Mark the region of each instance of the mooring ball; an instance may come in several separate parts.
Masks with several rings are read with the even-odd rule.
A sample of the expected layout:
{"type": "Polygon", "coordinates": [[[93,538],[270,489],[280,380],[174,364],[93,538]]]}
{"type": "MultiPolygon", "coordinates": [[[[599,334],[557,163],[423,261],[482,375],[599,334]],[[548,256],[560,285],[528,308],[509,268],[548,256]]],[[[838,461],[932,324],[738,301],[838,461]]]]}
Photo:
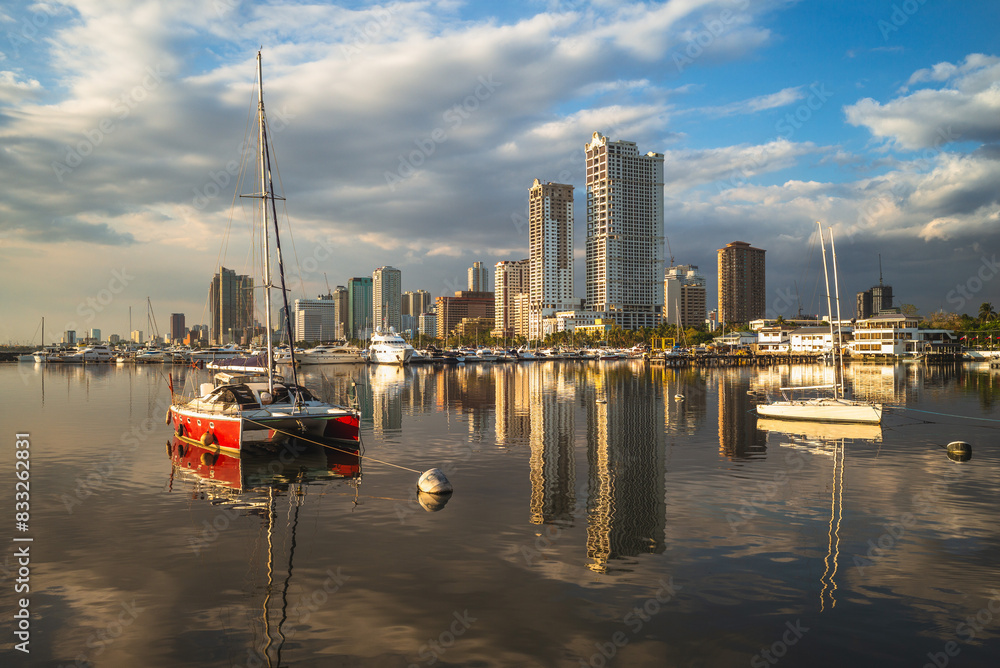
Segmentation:
{"type": "Polygon", "coordinates": [[[445,494],[453,492],[453,488],[443,472],[438,467],[424,472],[418,480],[418,489],[423,492],[430,494],[445,494]]]}
{"type": "Polygon", "coordinates": [[[950,459],[957,462],[965,462],[970,460],[972,455],[972,449],[970,443],[959,441],[948,443],[947,448],[947,454],[950,459]]]}
{"type": "Polygon", "coordinates": [[[451,493],[435,494],[429,494],[418,490],[417,500],[421,507],[428,512],[436,512],[443,509],[452,495],[451,493]]]}

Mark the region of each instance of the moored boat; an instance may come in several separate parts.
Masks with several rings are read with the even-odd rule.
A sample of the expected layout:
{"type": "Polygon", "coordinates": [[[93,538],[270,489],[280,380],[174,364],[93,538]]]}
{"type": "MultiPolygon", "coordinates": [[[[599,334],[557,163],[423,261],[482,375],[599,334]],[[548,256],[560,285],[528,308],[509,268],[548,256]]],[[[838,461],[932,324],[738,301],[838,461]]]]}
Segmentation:
{"type": "Polygon", "coordinates": [[[376,330],[372,337],[368,350],[368,360],[373,363],[386,364],[405,364],[409,362],[414,350],[414,348],[399,335],[395,332],[394,328],[389,327],[388,331],[376,330]]]}

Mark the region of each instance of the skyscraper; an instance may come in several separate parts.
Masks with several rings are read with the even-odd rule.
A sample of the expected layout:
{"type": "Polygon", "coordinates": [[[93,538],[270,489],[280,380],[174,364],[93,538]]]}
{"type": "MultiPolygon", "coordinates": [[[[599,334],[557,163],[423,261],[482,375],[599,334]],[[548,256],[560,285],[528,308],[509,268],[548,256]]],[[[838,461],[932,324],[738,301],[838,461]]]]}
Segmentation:
{"type": "Polygon", "coordinates": [[[185,315],[182,313],[175,313],[170,315],[170,337],[172,342],[176,344],[184,339],[185,331],[185,315]]]}
{"type": "Polygon", "coordinates": [[[403,293],[402,298],[401,313],[404,315],[409,315],[417,317],[426,312],[430,309],[432,304],[429,292],[421,289],[416,291],[408,291],[403,293]]]}
{"type": "Polygon", "coordinates": [[[518,308],[524,301],[516,298],[529,292],[530,282],[529,259],[515,261],[503,261],[496,263],[494,275],[495,329],[502,336],[527,336],[527,332],[518,331],[517,323],[522,319],[518,317],[518,308]]]}
{"type": "Polygon", "coordinates": [[[350,338],[363,339],[369,337],[373,326],[372,311],[372,301],[373,279],[369,277],[355,277],[348,280],[348,326],[350,338]]]}
{"type": "Polygon", "coordinates": [[[706,314],[706,279],[698,271],[698,267],[693,265],[680,265],[667,268],[665,272],[664,291],[665,298],[664,307],[664,320],[671,325],[679,324],[684,328],[699,326],[704,323],[706,314]]]}
{"type": "Polygon", "coordinates": [[[294,317],[293,323],[294,329],[294,337],[296,342],[328,342],[337,338],[336,317],[336,302],[331,295],[322,296],[318,299],[294,299],[293,311],[294,317]]]}
{"type": "Polygon", "coordinates": [[[397,331],[401,331],[401,271],[390,266],[383,266],[373,271],[372,284],[372,308],[375,328],[382,328],[386,330],[391,327],[397,331]]]}
{"type": "Polygon", "coordinates": [[[718,314],[720,323],[748,323],[753,320],[765,317],[766,306],[765,271],[765,250],[752,247],[747,242],[735,241],[718,250],[718,314]]]}
{"type": "Polygon", "coordinates": [[[573,185],[545,182],[535,179],[529,191],[529,337],[533,339],[542,338],[542,318],[553,315],[558,311],[572,309],[578,306],[573,303],[573,185]]]}
{"type": "Polygon", "coordinates": [[[213,342],[219,345],[240,340],[245,330],[253,327],[253,310],[254,306],[253,287],[253,279],[246,275],[239,275],[233,270],[220,267],[219,273],[214,276],[210,285],[209,300],[212,322],[211,326],[213,342]]]}
{"type": "Polygon", "coordinates": [[[334,289],[332,293],[335,306],[335,338],[340,339],[347,338],[348,305],[349,301],[347,288],[341,285],[337,285],[334,289]]]}
{"type": "Polygon", "coordinates": [[[489,291],[489,282],[488,269],[479,261],[473,263],[473,266],[468,269],[468,291],[479,292],[485,292],[489,291]]]}
{"type": "Polygon", "coordinates": [[[596,131],[590,143],[585,146],[587,202],[586,304],[590,311],[604,312],[624,329],[657,326],[661,320],[663,303],[663,155],[651,152],[640,156],[636,143],[626,141],[610,141],[596,131]]]}

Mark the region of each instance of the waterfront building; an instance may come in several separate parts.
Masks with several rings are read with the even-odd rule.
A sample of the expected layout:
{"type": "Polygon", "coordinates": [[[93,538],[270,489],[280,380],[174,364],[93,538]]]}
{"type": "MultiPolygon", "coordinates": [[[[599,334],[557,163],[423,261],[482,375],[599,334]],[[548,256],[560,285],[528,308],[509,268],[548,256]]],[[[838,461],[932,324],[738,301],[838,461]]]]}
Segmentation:
{"type": "Polygon", "coordinates": [[[409,315],[417,317],[426,312],[430,309],[432,304],[429,292],[425,290],[416,290],[402,293],[401,311],[401,315],[409,315]]]}
{"type": "Polygon", "coordinates": [[[401,280],[401,271],[391,266],[384,266],[374,270],[372,278],[372,297],[373,321],[376,328],[381,328],[387,331],[389,327],[394,328],[397,332],[401,330],[401,303],[402,299],[401,280]]]}
{"type": "Polygon", "coordinates": [[[746,323],[765,316],[766,304],[765,271],[765,250],[753,247],[748,243],[741,241],[734,241],[718,251],[718,314],[720,323],[746,323]]]}
{"type": "Polygon", "coordinates": [[[458,324],[465,318],[495,318],[495,301],[493,292],[483,292],[457,291],[452,297],[442,296],[437,298],[436,303],[437,337],[446,337],[451,334],[458,324]]]}
{"type": "Polygon", "coordinates": [[[869,318],[875,315],[889,313],[893,312],[894,308],[892,304],[893,298],[892,286],[884,285],[880,280],[880,284],[857,294],[857,318],[862,319],[869,318]]]}
{"type": "Polygon", "coordinates": [[[627,141],[610,141],[596,131],[590,143],[585,146],[587,202],[586,282],[586,309],[604,313],[625,329],[658,326],[662,319],[663,301],[663,154],[650,152],[640,156],[636,143],[627,141]]]}
{"type": "Polygon", "coordinates": [[[250,276],[238,274],[234,271],[221,266],[219,273],[213,277],[209,291],[209,302],[212,321],[211,327],[213,340],[217,346],[241,340],[245,331],[253,327],[253,311],[254,307],[253,280],[250,276]]]}
{"type": "Polygon", "coordinates": [[[296,342],[329,342],[338,338],[337,323],[336,302],[332,295],[328,294],[317,299],[298,299],[294,300],[293,310],[294,336],[296,342]]]}
{"type": "Polygon", "coordinates": [[[756,352],[762,354],[788,353],[790,347],[790,335],[793,328],[780,326],[761,328],[757,333],[756,352]]]}
{"type": "Polygon", "coordinates": [[[919,317],[892,313],[888,313],[857,321],[854,327],[853,338],[848,347],[852,355],[904,356],[935,352],[957,353],[961,348],[956,335],[951,330],[918,328],[919,317]]]}
{"type": "Polygon", "coordinates": [[[528,338],[537,339],[542,337],[541,321],[559,311],[568,309],[573,298],[573,185],[545,182],[535,179],[529,191],[529,256],[528,260],[529,324],[528,338]]]}
{"type": "Polygon", "coordinates": [[[102,333],[100,329],[93,328],[89,330],[89,334],[88,339],[89,339],[96,343],[100,343],[102,340],[102,333]]]}
{"type": "Polygon", "coordinates": [[[185,315],[182,313],[174,313],[170,315],[170,338],[172,343],[177,343],[183,340],[184,338],[186,326],[185,325],[185,315]]]}
{"type": "Polygon", "coordinates": [[[334,335],[336,339],[347,339],[347,327],[349,311],[349,297],[347,288],[341,285],[337,285],[332,292],[335,312],[335,331],[334,335]]]}
{"type": "Polygon", "coordinates": [[[363,340],[370,337],[373,325],[372,306],[373,279],[369,277],[355,277],[348,280],[348,329],[350,338],[363,340]]]}
{"type": "Polygon", "coordinates": [[[682,328],[696,327],[704,323],[706,315],[706,279],[699,272],[696,265],[669,266],[665,271],[664,288],[664,321],[675,326],[678,322],[682,328]]]}
{"type": "Polygon", "coordinates": [[[120,336],[117,334],[113,334],[109,336],[109,344],[114,345],[118,344],[120,341],[120,336]]]}
{"type": "Polygon", "coordinates": [[[75,346],[77,342],[76,330],[66,330],[63,335],[61,339],[61,344],[68,346],[75,346]]]}
{"type": "Polygon", "coordinates": [[[133,330],[130,334],[130,338],[131,342],[135,343],[140,344],[144,343],[144,332],[141,330],[133,330]]]}
{"type": "Polygon", "coordinates": [[[494,335],[500,337],[527,336],[527,331],[521,331],[518,326],[520,322],[519,306],[522,302],[518,298],[522,295],[528,294],[530,287],[530,259],[524,259],[516,261],[503,261],[496,263],[494,276],[495,316],[494,335]]]}
{"type": "Polygon", "coordinates": [[[419,333],[421,337],[435,338],[438,336],[437,329],[437,322],[436,313],[432,312],[426,312],[418,315],[418,323],[419,333]]]}
{"type": "Polygon", "coordinates": [[[473,262],[473,266],[468,269],[468,291],[477,292],[486,292],[490,291],[489,286],[489,277],[487,267],[481,262],[473,262]]]}

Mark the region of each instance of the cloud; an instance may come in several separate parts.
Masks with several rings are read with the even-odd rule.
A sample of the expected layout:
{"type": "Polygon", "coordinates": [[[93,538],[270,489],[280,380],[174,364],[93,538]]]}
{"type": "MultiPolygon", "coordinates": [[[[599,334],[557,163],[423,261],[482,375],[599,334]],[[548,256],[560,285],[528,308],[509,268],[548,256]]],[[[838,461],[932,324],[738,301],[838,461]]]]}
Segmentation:
{"type": "Polygon", "coordinates": [[[846,120],[852,125],[866,127],[876,137],[889,140],[901,149],[916,150],[940,146],[956,142],[995,142],[1000,140],[1000,58],[971,53],[962,64],[940,63],[931,68],[919,70],[910,77],[910,84],[929,82],[947,84],[939,88],[922,89],[882,104],[870,98],[866,98],[845,107],[846,120]]]}
{"type": "Polygon", "coordinates": [[[693,112],[706,114],[710,116],[719,117],[748,114],[789,105],[805,97],[802,86],[786,88],[775,93],[755,97],[721,106],[693,109],[693,112]]]}

